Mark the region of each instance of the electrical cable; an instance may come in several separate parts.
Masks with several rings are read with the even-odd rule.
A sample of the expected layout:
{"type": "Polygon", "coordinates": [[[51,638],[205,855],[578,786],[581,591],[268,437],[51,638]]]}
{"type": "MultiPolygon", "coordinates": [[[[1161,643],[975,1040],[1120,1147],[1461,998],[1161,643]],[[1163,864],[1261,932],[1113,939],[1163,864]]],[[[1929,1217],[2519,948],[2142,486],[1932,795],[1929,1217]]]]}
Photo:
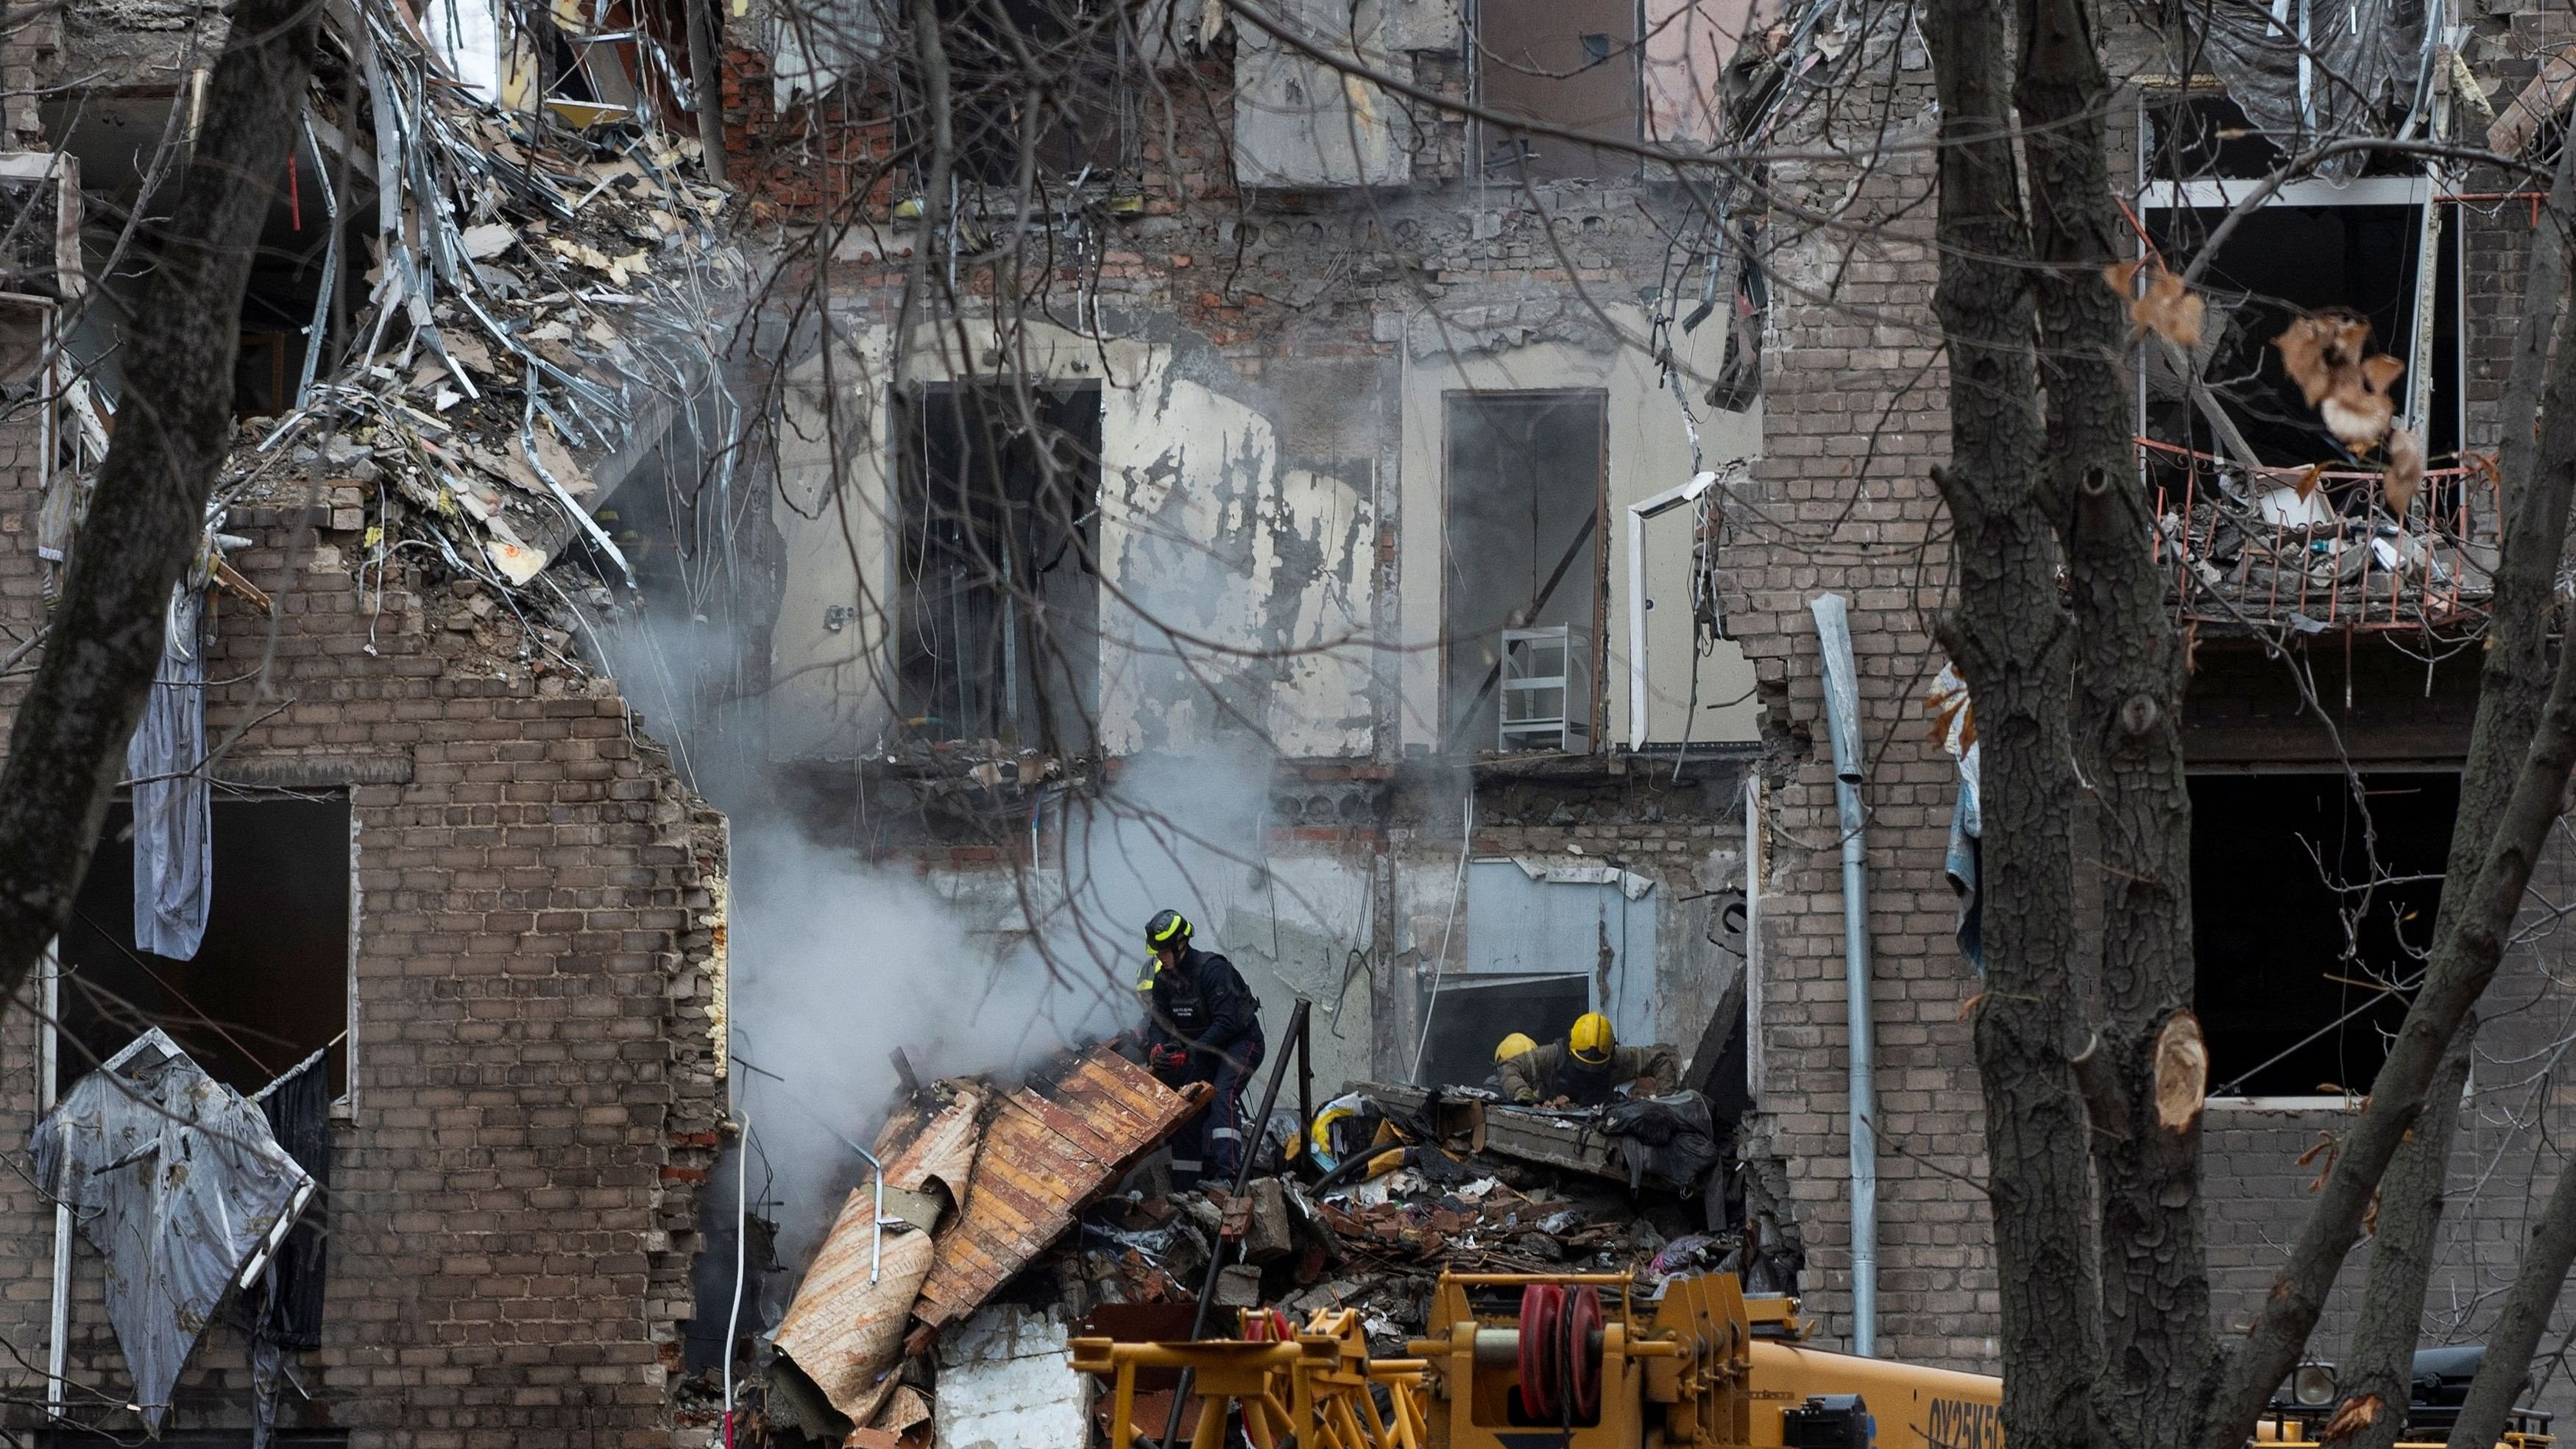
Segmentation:
{"type": "Polygon", "coordinates": [[[746,1247],[748,1210],[747,1183],[751,1135],[749,1112],[742,1113],[742,1135],[738,1144],[737,1221],[734,1286],[723,1350],[723,1449],[734,1449],[735,1406],[733,1369],[741,1304],[746,1277],[746,1247]]]}
{"type": "Polygon", "coordinates": [[[1462,800],[1462,834],[1461,849],[1439,957],[1435,962],[1429,1000],[1426,1004],[1417,1042],[1410,1078],[1416,1085],[1420,1082],[1422,1065],[1433,1015],[1436,1009],[1455,921],[1463,895],[1464,881],[1472,846],[1473,790],[1471,785],[1462,800]]]}

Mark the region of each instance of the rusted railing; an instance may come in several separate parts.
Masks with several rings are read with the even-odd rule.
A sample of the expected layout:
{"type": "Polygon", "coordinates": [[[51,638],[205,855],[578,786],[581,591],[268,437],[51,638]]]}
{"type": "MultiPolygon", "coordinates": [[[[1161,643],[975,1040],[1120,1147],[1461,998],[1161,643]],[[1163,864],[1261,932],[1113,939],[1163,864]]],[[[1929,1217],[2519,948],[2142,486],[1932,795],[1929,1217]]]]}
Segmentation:
{"type": "Polygon", "coordinates": [[[2379,471],[2270,468],[2256,471],[2156,440],[2137,440],[2156,506],[2155,558],[2170,571],[2169,596],[2183,621],[2220,627],[2374,631],[2433,628],[2453,633],[2474,631],[2485,624],[2501,516],[2501,482],[2490,458],[2468,453],[2457,466],[2429,470],[2403,516],[2390,508],[2379,471]]]}

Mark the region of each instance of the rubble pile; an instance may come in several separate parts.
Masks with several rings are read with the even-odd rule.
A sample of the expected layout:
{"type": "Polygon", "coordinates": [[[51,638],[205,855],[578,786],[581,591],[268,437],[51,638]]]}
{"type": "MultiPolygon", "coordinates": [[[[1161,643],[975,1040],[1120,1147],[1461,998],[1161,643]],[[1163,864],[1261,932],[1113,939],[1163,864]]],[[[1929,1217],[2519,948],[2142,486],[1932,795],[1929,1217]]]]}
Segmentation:
{"type": "MultiPolygon", "coordinates": [[[[2466,510],[2430,508],[2399,520],[2381,508],[2357,508],[2347,495],[2362,476],[2294,474],[2251,491],[2223,472],[2168,491],[2159,521],[2160,558],[2179,572],[2180,595],[2193,615],[2216,621],[2284,621],[2306,633],[2355,624],[2473,624],[2483,619],[2491,592],[2495,547],[2464,535],[2466,510]]],[[[2475,470],[2446,470],[2453,482],[2483,482],[2475,470]]]]}
{"type": "MultiPolygon", "coordinates": [[[[699,142],[633,118],[574,127],[551,110],[515,111],[484,101],[443,73],[408,12],[385,0],[335,11],[326,40],[367,83],[359,116],[336,115],[342,96],[319,81],[310,106],[345,155],[332,156],[309,124],[299,156],[325,167],[345,163],[374,185],[367,256],[341,258],[335,228],[321,294],[327,307],[335,271],[357,266],[368,288],[337,366],[313,340],[297,343],[289,364],[291,407],[279,418],[247,418],[215,491],[215,520],[230,506],[311,511],[327,528],[321,563],[354,569],[375,610],[416,604],[486,672],[554,679],[548,693],[588,684],[590,672],[574,642],[585,617],[610,605],[606,583],[635,584],[632,531],[622,548],[606,498],[675,428],[729,433],[736,410],[716,363],[747,289],[750,268],[720,226],[727,193],[704,176],[699,142]],[[389,592],[398,567],[427,557],[455,587],[414,601],[389,592]]],[[[703,446],[708,487],[728,487],[734,450],[703,446]]]]}
{"type": "MultiPolygon", "coordinates": [[[[1202,1100],[1167,1089],[1108,1045],[1047,1066],[1014,1092],[981,1080],[924,1086],[885,1129],[872,1152],[885,1170],[857,1187],[779,1324],[758,1343],[753,1380],[737,1384],[733,1444],[894,1446],[939,1443],[1105,1443],[1104,1409],[1069,1363],[1075,1337],[1165,1341],[1190,1337],[1209,1283],[1208,1332],[1231,1337],[1249,1313],[1301,1322],[1317,1310],[1356,1309],[1373,1352],[1398,1357],[1422,1333],[1441,1272],[1632,1273],[1644,1282],[1718,1269],[1791,1292],[1801,1258],[1793,1235],[1746,1252],[1721,1162],[1621,1150],[1610,1123],[1647,1105],[1633,1101],[1596,1113],[1507,1107],[1486,1093],[1358,1084],[1307,1125],[1291,1109],[1275,1115],[1256,1174],[1239,1197],[1215,1182],[1175,1190],[1161,1145],[1202,1100]],[[1013,1132],[1013,1114],[1054,1135],[1045,1142],[1013,1132]],[[1684,1159],[1699,1166],[1684,1182],[1659,1172],[1684,1159]]],[[[721,1432],[719,1385],[707,1374],[683,1386],[684,1420],[721,1432]]],[[[1139,1419],[1161,1425],[1178,1381],[1140,1382],[1139,1419]]],[[[1651,1100],[1683,1124],[1707,1120],[1695,1092],[1651,1100]]]]}

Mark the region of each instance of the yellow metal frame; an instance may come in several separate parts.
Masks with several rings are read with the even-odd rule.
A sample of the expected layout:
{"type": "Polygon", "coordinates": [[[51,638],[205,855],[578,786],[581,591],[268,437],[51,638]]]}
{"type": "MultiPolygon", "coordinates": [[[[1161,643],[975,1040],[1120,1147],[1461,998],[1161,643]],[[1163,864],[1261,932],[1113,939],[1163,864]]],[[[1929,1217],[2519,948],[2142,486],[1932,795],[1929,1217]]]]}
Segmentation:
{"type": "Polygon", "coordinates": [[[1517,1373],[1496,1360],[1507,1347],[1516,1352],[1516,1320],[1477,1317],[1467,1290],[1544,1283],[1602,1288],[1608,1316],[1601,1333],[1602,1402],[1596,1421],[1561,1437],[1561,1449],[1631,1449],[1660,1427],[1662,1442],[1671,1446],[1745,1444],[1752,1397],[1743,1391],[1751,1366],[1751,1326],[1736,1279],[1718,1274],[1669,1282],[1649,1324],[1640,1320],[1632,1279],[1624,1275],[1449,1274],[1441,1277],[1429,1317],[1431,1336],[1409,1345],[1413,1357],[1373,1361],[1356,1309],[1319,1310],[1288,1341],[1212,1340],[1145,1344],[1082,1337],[1073,1342],[1073,1368],[1112,1380],[1111,1444],[1131,1447],[1143,1441],[1134,1420],[1137,1373],[1147,1368],[1193,1372],[1201,1408],[1192,1449],[1221,1449],[1229,1416],[1239,1412],[1255,1449],[1277,1449],[1288,1443],[1325,1449],[1505,1449],[1532,1428],[1507,1424],[1503,1404],[1517,1373]],[[1390,1406],[1382,1412],[1372,1391],[1383,1384],[1390,1406]],[[1479,1367],[1479,1332],[1486,1361],[1479,1367]]]}
{"type": "MultiPolygon", "coordinates": [[[[2303,1415],[2271,1412],[2258,1422],[2252,1449],[2320,1449],[2320,1441],[2310,1434],[2310,1418],[2303,1415]]],[[[2551,1434],[2514,1429],[2503,1434],[2498,1441],[2498,1449],[2553,1449],[2557,1439],[2551,1434]]],[[[2422,1441],[2400,1438],[2392,1449],[2445,1449],[2445,1440],[2422,1441]]]]}
{"type": "Polygon", "coordinates": [[[1140,1368],[1194,1372],[1201,1411],[1191,1441],[1193,1449],[1222,1449],[1228,1418],[1238,1410],[1255,1449],[1278,1449],[1285,1443],[1329,1449],[1427,1449],[1421,1410],[1424,1364],[1417,1359],[1371,1360],[1357,1310],[1318,1310],[1290,1341],[1208,1340],[1143,1344],[1084,1337],[1073,1341],[1073,1368],[1113,1380],[1110,1443],[1127,1447],[1145,1441],[1134,1424],[1135,1380],[1140,1368]],[[1371,1389],[1377,1383],[1389,1387],[1393,1414],[1381,1413],[1371,1389]]]}

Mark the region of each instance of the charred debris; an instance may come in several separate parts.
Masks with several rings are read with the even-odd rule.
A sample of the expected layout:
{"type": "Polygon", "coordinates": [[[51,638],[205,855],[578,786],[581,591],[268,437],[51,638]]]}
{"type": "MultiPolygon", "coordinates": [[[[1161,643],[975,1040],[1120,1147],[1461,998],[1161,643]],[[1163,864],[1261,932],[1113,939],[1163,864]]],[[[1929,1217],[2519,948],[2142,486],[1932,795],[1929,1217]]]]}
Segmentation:
{"type": "MultiPolygon", "coordinates": [[[[1207,1105],[1203,1083],[1172,1090],[1141,1065],[1142,1051],[1123,1036],[1047,1060],[1016,1082],[981,1077],[918,1084],[898,1097],[865,1157],[876,1165],[853,1190],[774,1328],[742,1321],[738,1378],[710,1370],[680,1384],[680,1420],[725,1436],[735,1445],[1105,1444],[1106,1421],[1070,1357],[1077,1336],[1146,1341],[1233,1334],[1242,1312],[1275,1310],[1298,1322],[1317,1309],[1356,1308],[1374,1350],[1393,1354],[1419,1333],[1441,1272],[1632,1272],[1643,1283],[1712,1270],[1738,1273],[1752,1291],[1795,1294],[1805,1254],[1760,1175],[1739,1164],[1726,1104],[1689,1089],[1584,1111],[1511,1106],[1489,1087],[1353,1083],[1319,1100],[1296,1027],[1262,1075],[1280,1083],[1242,1192],[1214,1181],[1176,1187],[1168,1141],[1207,1105]]],[[[1162,1422],[1177,1384],[1143,1384],[1139,1421],[1162,1422]]]]}

